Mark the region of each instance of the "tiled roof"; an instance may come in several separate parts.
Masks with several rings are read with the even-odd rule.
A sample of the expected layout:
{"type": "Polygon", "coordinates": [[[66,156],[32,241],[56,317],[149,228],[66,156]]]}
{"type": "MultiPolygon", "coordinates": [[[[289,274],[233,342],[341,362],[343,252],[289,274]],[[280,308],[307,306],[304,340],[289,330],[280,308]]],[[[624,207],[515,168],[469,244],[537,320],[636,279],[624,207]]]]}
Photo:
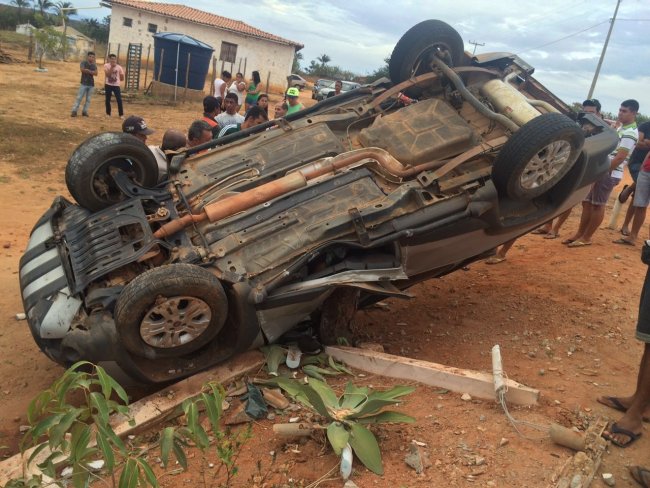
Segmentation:
{"type": "Polygon", "coordinates": [[[249,25],[241,21],[231,19],[183,5],[148,1],[128,0],[104,0],[106,4],[119,5],[162,15],[172,18],[214,27],[244,35],[272,41],[297,47],[299,49],[305,46],[301,44],[266,32],[249,25]]]}

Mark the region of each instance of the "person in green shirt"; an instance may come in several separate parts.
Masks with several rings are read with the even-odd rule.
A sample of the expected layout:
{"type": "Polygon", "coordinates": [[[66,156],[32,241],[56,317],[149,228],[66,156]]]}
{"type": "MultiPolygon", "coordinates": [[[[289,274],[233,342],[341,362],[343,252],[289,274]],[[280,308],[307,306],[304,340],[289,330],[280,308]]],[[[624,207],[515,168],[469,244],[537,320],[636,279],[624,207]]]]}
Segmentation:
{"type": "Polygon", "coordinates": [[[290,115],[304,109],[303,104],[299,102],[299,91],[297,87],[292,87],[287,90],[286,95],[288,107],[288,110],[286,115],[290,115]]]}
{"type": "Polygon", "coordinates": [[[261,80],[260,75],[258,71],[252,71],[252,80],[247,89],[247,94],[245,100],[245,111],[247,112],[252,106],[256,105],[260,96],[263,86],[261,80]]]}

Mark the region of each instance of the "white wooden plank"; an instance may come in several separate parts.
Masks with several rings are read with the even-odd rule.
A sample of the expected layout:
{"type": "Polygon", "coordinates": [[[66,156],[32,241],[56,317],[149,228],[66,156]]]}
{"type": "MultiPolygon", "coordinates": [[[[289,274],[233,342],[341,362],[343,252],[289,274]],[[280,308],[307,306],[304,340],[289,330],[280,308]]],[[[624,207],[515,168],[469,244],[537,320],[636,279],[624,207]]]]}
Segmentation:
{"type": "MultiPolygon", "coordinates": [[[[415,381],[428,385],[443,388],[460,393],[468,393],[474,397],[495,400],[492,374],[451,367],[439,364],[368,350],[348,347],[327,347],[325,352],[334,358],[344,362],[350,366],[371,373],[393,378],[415,381]]],[[[506,399],[510,404],[525,405],[532,405],[537,403],[539,396],[539,391],[525,386],[511,380],[505,380],[507,387],[506,399]]]]}

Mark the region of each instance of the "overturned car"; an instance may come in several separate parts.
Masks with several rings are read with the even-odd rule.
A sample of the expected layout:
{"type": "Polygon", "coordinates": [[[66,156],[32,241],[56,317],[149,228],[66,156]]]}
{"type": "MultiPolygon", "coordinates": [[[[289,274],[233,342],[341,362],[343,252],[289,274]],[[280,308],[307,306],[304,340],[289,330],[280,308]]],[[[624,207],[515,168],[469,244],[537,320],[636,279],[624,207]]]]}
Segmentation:
{"type": "Polygon", "coordinates": [[[533,68],[517,56],[505,53],[470,56],[457,32],[443,21],[427,20],[413,27],[396,44],[389,65],[391,80],[385,79],[324,101],[290,116],[175,154],[163,179],[150,149],[128,134],[110,133],[95,135],[77,147],[66,168],[66,184],[77,205],[59,196],[35,226],[20,265],[21,292],[31,331],[40,348],[54,361],[66,365],[81,359],[115,365],[140,382],[165,382],[194,373],[249,348],[276,341],[284,334],[309,320],[325,343],[345,334],[355,310],[388,296],[407,296],[406,289],[423,280],[444,275],[492,253],[495,247],[527,232],[579,202],[591,184],[608,169],[607,155],[616,146],[617,136],[603,121],[589,114],[577,114],[533,78],[533,68]]]}

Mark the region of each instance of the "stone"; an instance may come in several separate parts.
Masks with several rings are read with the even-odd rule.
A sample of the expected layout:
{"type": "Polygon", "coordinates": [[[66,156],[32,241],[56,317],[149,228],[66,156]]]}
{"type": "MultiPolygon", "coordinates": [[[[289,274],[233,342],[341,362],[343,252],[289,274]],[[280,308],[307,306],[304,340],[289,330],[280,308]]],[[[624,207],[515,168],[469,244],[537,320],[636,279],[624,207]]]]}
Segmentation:
{"type": "Polygon", "coordinates": [[[404,459],[407,465],[415,470],[417,474],[421,474],[425,468],[425,456],[423,452],[417,444],[411,443],[409,447],[410,452],[404,459]]]}
{"type": "Polygon", "coordinates": [[[506,438],[501,438],[501,440],[499,442],[499,447],[502,447],[508,444],[509,442],[510,441],[506,438]]]}
{"type": "Polygon", "coordinates": [[[612,473],[602,473],[602,477],[603,481],[606,485],[611,487],[615,486],[615,479],[612,473]]]}
{"type": "Polygon", "coordinates": [[[463,393],[461,397],[461,400],[466,401],[471,401],[472,399],[471,395],[470,395],[467,393],[463,393]]]}

